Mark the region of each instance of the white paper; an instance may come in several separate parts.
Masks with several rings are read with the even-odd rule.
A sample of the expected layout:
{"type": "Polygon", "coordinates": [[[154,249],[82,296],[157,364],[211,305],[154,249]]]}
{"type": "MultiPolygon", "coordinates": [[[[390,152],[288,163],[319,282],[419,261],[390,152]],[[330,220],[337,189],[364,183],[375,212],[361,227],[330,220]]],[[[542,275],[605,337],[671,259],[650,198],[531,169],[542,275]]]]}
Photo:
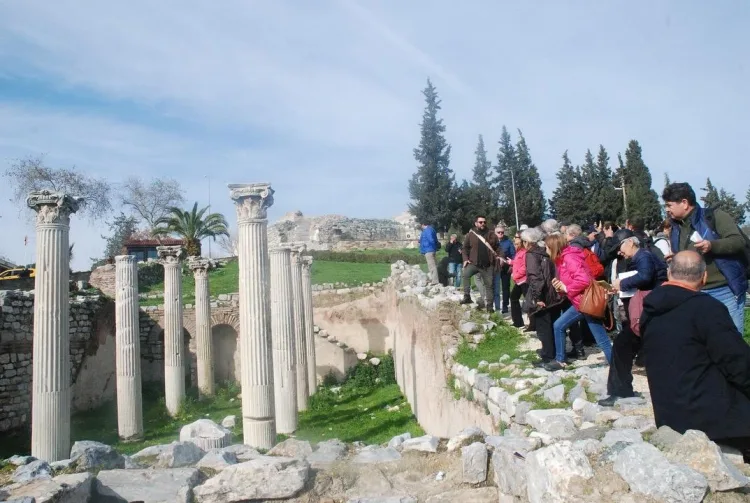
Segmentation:
{"type": "MultiPolygon", "coordinates": [[[[621,290],[619,294],[619,298],[630,298],[634,296],[638,289],[634,289],[632,290],[621,290]]],[[[619,274],[617,278],[621,281],[627,278],[634,276],[639,272],[635,271],[628,271],[619,274]]]]}
{"type": "Polygon", "coordinates": [[[696,231],[694,231],[690,237],[690,241],[694,243],[698,243],[702,241],[703,241],[703,239],[701,235],[696,231]]]}

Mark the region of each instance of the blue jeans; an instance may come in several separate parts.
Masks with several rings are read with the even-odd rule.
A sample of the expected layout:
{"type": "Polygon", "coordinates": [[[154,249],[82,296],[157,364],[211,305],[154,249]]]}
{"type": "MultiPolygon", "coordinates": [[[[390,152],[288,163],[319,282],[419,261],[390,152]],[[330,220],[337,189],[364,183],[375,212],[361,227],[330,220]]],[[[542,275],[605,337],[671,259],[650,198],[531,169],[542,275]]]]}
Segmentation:
{"type": "Polygon", "coordinates": [[[563,312],[561,316],[556,320],[553,327],[555,340],[556,352],[555,359],[559,362],[564,362],[566,359],[566,331],[571,325],[584,318],[589,327],[598,345],[602,350],[608,363],[611,363],[612,355],[611,342],[601,321],[596,320],[589,316],[579,313],[573,305],[570,308],[563,312]]]}
{"type": "Polygon", "coordinates": [[[744,294],[736,296],[728,286],[704,290],[702,291],[711,296],[719,301],[726,306],[733,321],[741,335],[744,335],[744,326],[745,304],[746,295],[744,294]]]}
{"type": "Polygon", "coordinates": [[[455,288],[459,288],[461,285],[462,267],[462,263],[458,263],[448,262],[448,275],[456,275],[453,279],[455,288]]]}
{"type": "Polygon", "coordinates": [[[494,306],[496,311],[502,311],[504,313],[508,311],[510,299],[510,272],[495,272],[493,280],[494,306]],[[502,296],[502,305],[501,302],[501,294],[502,296]]]}

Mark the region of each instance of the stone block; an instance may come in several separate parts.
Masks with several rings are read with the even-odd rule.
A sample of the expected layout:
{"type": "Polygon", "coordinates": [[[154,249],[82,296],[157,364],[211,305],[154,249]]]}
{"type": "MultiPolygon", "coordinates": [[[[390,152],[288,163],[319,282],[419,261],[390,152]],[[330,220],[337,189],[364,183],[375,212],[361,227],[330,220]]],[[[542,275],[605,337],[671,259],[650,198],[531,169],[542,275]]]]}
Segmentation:
{"type": "Polygon", "coordinates": [[[463,482],[470,484],[479,484],[484,482],[487,478],[488,460],[488,456],[487,447],[482,442],[476,442],[468,446],[462,448],[462,456],[463,482]]]}

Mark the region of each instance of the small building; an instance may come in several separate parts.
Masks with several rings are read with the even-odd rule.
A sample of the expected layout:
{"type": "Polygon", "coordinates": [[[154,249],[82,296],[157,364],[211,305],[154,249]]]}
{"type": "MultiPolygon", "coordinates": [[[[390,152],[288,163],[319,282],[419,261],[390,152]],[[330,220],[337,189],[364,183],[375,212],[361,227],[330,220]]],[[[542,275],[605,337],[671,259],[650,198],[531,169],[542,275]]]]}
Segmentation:
{"type": "Polygon", "coordinates": [[[184,246],[184,240],[171,238],[162,238],[161,240],[153,239],[132,239],[126,240],[123,244],[123,248],[122,253],[128,255],[135,255],[137,262],[145,262],[151,259],[158,259],[156,246],[184,246]]]}

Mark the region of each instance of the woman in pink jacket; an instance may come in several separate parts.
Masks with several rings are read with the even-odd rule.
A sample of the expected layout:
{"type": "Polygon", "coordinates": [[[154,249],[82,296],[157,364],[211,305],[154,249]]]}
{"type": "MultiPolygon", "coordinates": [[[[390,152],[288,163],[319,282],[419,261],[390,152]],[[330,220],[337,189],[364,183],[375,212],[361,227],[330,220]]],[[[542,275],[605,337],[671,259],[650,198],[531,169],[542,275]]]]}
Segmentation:
{"type": "Polygon", "coordinates": [[[558,292],[565,294],[572,304],[554,323],[554,332],[556,352],[555,360],[545,365],[545,369],[552,371],[563,369],[566,365],[566,330],[579,320],[584,319],[589,327],[598,345],[605,355],[607,362],[611,363],[611,342],[601,320],[595,319],[578,311],[583,293],[591,282],[592,276],[585,262],[584,253],[580,248],[569,246],[564,236],[554,235],[546,237],[545,242],[549,256],[556,263],[557,271],[557,278],[553,281],[553,285],[558,292]]]}
{"type": "Polygon", "coordinates": [[[513,325],[518,328],[523,328],[524,324],[520,302],[521,295],[525,296],[527,292],[526,263],[526,250],[521,240],[520,232],[518,232],[514,239],[514,244],[516,253],[511,263],[514,286],[510,294],[510,308],[513,325]]]}

